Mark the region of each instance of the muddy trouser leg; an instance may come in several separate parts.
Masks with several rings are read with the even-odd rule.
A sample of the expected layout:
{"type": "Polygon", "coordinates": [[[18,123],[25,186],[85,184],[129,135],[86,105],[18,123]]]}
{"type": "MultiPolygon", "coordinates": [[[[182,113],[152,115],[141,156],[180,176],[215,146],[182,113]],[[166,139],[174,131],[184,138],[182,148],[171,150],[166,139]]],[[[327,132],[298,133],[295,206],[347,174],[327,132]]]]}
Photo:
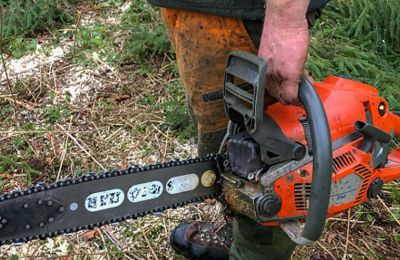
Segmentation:
{"type": "Polygon", "coordinates": [[[161,9],[162,15],[172,44],[175,51],[181,80],[186,92],[188,102],[192,109],[193,113],[193,117],[197,123],[198,141],[198,151],[200,156],[209,153],[217,152],[225,131],[227,124],[227,119],[225,115],[222,98],[208,100],[204,95],[215,93],[223,89],[224,75],[224,71],[228,54],[231,50],[241,50],[255,53],[256,51],[244,27],[243,22],[239,20],[174,9],[161,9]]]}
{"type": "MultiPolygon", "coordinates": [[[[222,130],[208,133],[203,133],[196,131],[197,132],[198,140],[198,155],[200,156],[204,156],[211,153],[217,153],[221,142],[226,133],[226,129],[222,130]]],[[[190,116],[196,130],[198,129],[197,119],[195,115],[192,107],[187,96],[186,101],[189,113],[190,116]]]]}
{"type": "Polygon", "coordinates": [[[230,259],[263,260],[280,260],[289,259],[295,248],[295,244],[285,233],[280,227],[266,227],[259,224],[246,217],[240,216],[236,216],[233,223],[233,230],[234,240],[230,252],[230,259]]]}
{"type": "MultiPolygon", "coordinates": [[[[223,90],[224,72],[227,57],[229,52],[235,50],[240,50],[257,53],[242,21],[234,19],[180,10],[162,8],[161,11],[168,33],[176,54],[181,80],[186,92],[189,104],[192,108],[193,114],[196,121],[199,138],[199,154],[203,154],[217,151],[224,134],[227,123],[222,99],[208,101],[203,95],[223,90]]],[[[290,256],[295,246],[280,228],[267,228],[256,223],[245,217],[237,217],[234,222],[234,244],[231,250],[231,259],[276,259],[290,256]]]]}

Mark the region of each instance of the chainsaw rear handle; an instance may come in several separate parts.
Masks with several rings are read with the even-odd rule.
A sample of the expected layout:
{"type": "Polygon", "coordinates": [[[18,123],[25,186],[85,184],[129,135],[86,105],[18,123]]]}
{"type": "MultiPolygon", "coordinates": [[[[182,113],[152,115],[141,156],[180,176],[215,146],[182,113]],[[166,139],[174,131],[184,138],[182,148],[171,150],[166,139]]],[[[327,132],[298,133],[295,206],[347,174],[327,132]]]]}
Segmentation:
{"type": "MultiPolygon", "coordinates": [[[[313,158],[313,170],[312,185],[308,211],[304,228],[301,234],[293,240],[298,244],[304,245],[317,241],[323,231],[326,219],[330,196],[332,173],[332,144],[329,125],[325,111],[320,99],[311,82],[307,79],[303,77],[299,89],[299,99],[303,106],[307,114],[307,118],[310,128],[312,140],[313,158]]],[[[253,54],[238,51],[230,52],[225,73],[225,85],[224,92],[226,112],[231,120],[238,122],[243,121],[250,134],[257,132],[263,123],[264,105],[264,99],[266,79],[267,64],[265,60],[253,54]],[[235,83],[235,77],[240,79],[246,83],[239,84],[235,83]]]]}

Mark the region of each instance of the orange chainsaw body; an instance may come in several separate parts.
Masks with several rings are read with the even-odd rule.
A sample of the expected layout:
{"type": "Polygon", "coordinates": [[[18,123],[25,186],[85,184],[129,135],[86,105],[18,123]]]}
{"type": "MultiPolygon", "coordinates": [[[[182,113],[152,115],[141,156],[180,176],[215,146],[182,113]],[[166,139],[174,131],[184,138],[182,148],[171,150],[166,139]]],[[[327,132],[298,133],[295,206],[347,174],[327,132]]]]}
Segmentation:
{"type": "Polygon", "coordinates": [[[400,178],[400,148],[391,149],[393,138],[400,135],[400,120],[399,113],[390,111],[388,104],[374,87],[342,77],[330,76],[322,82],[312,82],[303,76],[299,83],[298,97],[302,106],[284,105],[278,102],[272,103],[265,96],[265,88],[269,83],[267,77],[268,63],[258,56],[242,52],[233,52],[229,55],[225,71],[224,96],[225,110],[230,122],[221,150],[225,149],[226,156],[221,167],[221,179],[224,202],[228,211],[247,216],[259,223],[269,226],[280,225],[293,241],[304,246],[317,240],[322,233],[327,217],[333,216],[377,196],[385,183],[400,178]],[[304,221],[304,227],[300,226],[297,220],[304,221]]]}
{"type": "MultiPolygon", "coordinates": [[[[359,148],[364,138],[360,136],[346,143],[346,137],[356,132],[354,125],[356,121],[364,121],[387,133],[391,133],[397,136],[400,134],[400,120],[398,116],[389,111],[389,107],[385,99],[379,96],[377,90],[371,86],[340,77],[330,76],[323,82],[314,82],[313,84],[320,97],[326,113],[331,131],[332,144],[343,141],[339,148],[333,150],[333,166],[331,194],[328,212],[328,217],[335,215],[364,202],[368,199],[368,190],[378,178],[385,183],[400,177],[400,148],[396,149],[389,154],[388,161],[383,167],[373,169],[372,162],[372,154],[364,152],[359,148]]],[[[281,220],[296,218],[303,218],[307,216],[308,200],[310,196],[313,164],[309,162],[299,168],[281,177],[273,183],[274,192],[281,198],[282,203],[281,208],[277,215],[277,221],[264,221],[265,225],[277,224],[281,220]]],[[[279,103],[275,103],[266,107],[265,112],[275,121],[290,140],[307,145],[305,131],[299,119],[306,116],[305,112],[301,106],[285,106],[279,103]]]]}

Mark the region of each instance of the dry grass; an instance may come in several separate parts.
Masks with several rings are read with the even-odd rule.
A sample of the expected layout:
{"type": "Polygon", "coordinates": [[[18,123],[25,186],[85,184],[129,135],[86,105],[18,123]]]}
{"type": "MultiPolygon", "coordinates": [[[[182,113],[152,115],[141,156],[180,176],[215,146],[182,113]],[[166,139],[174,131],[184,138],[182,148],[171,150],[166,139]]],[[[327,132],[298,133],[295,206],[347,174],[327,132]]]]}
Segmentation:
{"type": "MultiPolygon", "coordinates": [[[[174,68],[175,64],[168,56],[152,58],[146,62],[152,69],[151,73],[141,73],[141,65],[136,60],[116,68],[97,58],[92,66],[77,65],[67,56],[51,63],[38,63],[34,73],[23,76],[9,72],[14,95],[8,92],[7,81],[2,80],[0,88],[0,142],[1,160],[12,159],[13,167],[0,171],[2,179],[0,191],[23,187],[39,181],[50,181],[79,175],[88,171],[125,167],[129,164],[147,164],[195,155],[196,150],[193,138],[182,139],[165,118],[165,110],[161,104],[183,98],[181,94],[172,93],[164,86],[177,84],[178,79],[174,68]]],[[[173,228],[180,223],[194,220],[224,222],[219,205],[200,203],[119,224],[102,227],[91,233],[83,231],[68,237],[62,236],[44,241],[33,241],[20,246],[7,245],[0,248],[2,259],[15,255],[21,258],[63,259],[178,259],[168,244],[168,235],[173,228]]],[[[297,247],[293,259],[397,259],[400,255],[399,239],[400,225],[394,217],[399,216],[398,197],[396,202],[390,195],[400,187],[398,182],[387,186],[380,199],[375,200],[329,220],[326,231],[318,243],[309,247],[297,247]]],[[[71,38],[64,43],[72,47],[71,38]]],[[[89,24],[84,12],[82,19],[89,24]]],[[[0,74],[4,74],[4,66],[0,74]]],[[[101,18],[91,15],[94,19],[101,18]]]]}

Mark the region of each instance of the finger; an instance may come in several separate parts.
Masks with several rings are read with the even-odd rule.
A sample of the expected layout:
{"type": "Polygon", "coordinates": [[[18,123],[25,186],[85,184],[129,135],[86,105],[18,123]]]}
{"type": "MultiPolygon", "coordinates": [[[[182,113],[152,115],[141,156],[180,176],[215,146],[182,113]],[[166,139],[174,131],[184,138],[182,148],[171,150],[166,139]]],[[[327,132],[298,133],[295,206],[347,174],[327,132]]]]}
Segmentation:
{"type": "Polygon", "coordinates": [[[313,82],[314,81],[313,77],[312,77],[307,69],[304,69],[304,75],[309,81],[313,82]]]}
{"type": "Polygon", "coordinates": [[[293,105],[301,105],[300,100],[299,102],[298,96],[299,84],[296,82],[284,81],[279,88],[279,97],[278,99],[281,103],[293,105]]]}

